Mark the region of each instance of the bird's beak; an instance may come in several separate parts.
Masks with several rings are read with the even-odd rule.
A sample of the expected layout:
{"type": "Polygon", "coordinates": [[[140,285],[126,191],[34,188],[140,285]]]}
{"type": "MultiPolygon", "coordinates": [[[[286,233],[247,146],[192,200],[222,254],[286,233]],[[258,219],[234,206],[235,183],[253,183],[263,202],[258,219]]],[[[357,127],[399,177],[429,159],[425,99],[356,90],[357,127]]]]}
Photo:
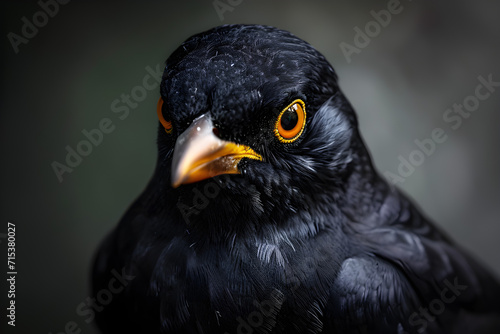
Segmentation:
{"type": "Polygon", "coordinates": [[[215,129],[209,116],[203,115],[193,121],[193,122],[177,139],[174,151],[172,166],[172,186],[175,188],[182,184],[191,183],[223,174],[240,174],[237,166],[241,159],[246,158],[258,160],[262,160],[262,157],[249,147],[222,140],[213,133],[215,129]]]}

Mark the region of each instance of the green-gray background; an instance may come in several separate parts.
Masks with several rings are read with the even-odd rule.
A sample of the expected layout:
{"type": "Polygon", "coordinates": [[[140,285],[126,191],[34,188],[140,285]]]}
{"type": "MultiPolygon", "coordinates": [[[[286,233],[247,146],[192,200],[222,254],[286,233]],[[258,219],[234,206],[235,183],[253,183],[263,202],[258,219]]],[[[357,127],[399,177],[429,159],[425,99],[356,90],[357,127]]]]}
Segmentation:
{"type": "MultiPolygon", "coordinates": [[[[226,23],[255,23],[272,25],[289,30],[309,42],[322,52],[338,71],[341,86],[357,111],[362,132],[380,172],[397,171],[399,154],[406,158],[416,147],[413,140],[428,138],[435,127],[445,128],[448,138],[400,187],[419,203],[420,207],[461,245],[500,275],[499,219],[500,215],[499,159],[498,155],[500,90],[494,93],[455,131],[441,120],[445,110],[474,92],[479,74],[500,81],[500,3],[489,1],[400,1],[404,9],[348,63],[339,46],[340,42],[353,43],[355,26],[363,28],[373,18],[369,11],[387,9],[387,1],[243,1],[220,19],[211,1],[72,2],[60,6],[58,13],[15,53],[7,37],[8,32],[21,34],[23,15],[30,20],[42,8],[35,2],[1,2],[2,56],[0,111],[1,178],[0,233],[6,233],[8,220],[17,225],[17,320],[16,333],[60,333],[68,321],[76,321],[84,333],[94,333],[95,329],[75,313],[75,307],[89,296],[88,281],[91,258],[98,244],[148,182],[155,164],[156,104],[160,92],[154,90],[122,121],[111,110],[111,102],[141,84],[148,66],[155,68],[184,40],[192,34],[226,23]],[[60,183],[51,167],[53,161],[64,163],[67,145],[74,148],[84,137],[81,131],[95,129],[102,118],[110,118],[116,128],[60,183]]],[[[1,328],[7,329],[5,281],[2,277],[1,328]]],[[[0,238],[0,275],[6,277],[6,241],[0,238]]]]}

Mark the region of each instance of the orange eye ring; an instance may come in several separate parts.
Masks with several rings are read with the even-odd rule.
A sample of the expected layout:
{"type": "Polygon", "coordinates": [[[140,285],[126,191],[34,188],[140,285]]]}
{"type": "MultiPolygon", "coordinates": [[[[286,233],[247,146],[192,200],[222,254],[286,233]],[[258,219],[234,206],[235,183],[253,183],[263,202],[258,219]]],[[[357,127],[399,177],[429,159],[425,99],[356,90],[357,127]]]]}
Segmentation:
{"type": "Polygon", "coordinates": [[[157,104],[157,113],[159,120],[164,128],[165,128],[165,131],[170,134],[172,131],[172,124],[164,118],[162,110],[163,102],[163,98],[162,100],[161,96],[157,104]]]}
{"type": "Polygon", "coordinates": [[[289,143],[293,142],[300,137],[305,127],[306,117],[305,104],[301,99],[295,100],[282,110],[276,121],[274,132],[276,136],[281,142],[285,143],[289,143]],[[283,124],[282,119],[285,113],[291,113],[287,120],[283,119],[284,122],[289,124],[283,124]],[[291,118],[293,123],[296,117],[296,124],[290,123],[291,118]]]}

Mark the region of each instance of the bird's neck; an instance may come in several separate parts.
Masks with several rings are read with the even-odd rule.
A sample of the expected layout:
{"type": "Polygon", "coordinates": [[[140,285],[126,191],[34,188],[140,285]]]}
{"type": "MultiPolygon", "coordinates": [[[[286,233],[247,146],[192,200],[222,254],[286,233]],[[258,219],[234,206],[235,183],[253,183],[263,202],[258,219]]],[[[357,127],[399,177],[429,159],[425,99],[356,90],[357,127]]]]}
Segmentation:
{"type": "Polygon", "coordinates": [[[296,190],[293,196],[282,196],[276,191],[268,192],[261,188],[248,186],[242,191],[235,184],[224,180],[231,180],[231,176],[216,178],[173,189],[156,178],[152,180],[155,185],[154,198],[146,199],[152,211],[168,220],[167,224],[176,224],[177,229],[197,232],[216,241],[231,239],[235,235],[260,235],[264,237],[271,230],[283,233],[296,233],[306,235],[311,235],[339,223],[350,213],[355,212],[358,217],[369,215],[380,207],[383,197],[389,191],[389,187],[373,168],[368,153],[363,149],[355,157],[348,172],[344,174],[337,184],[319,182],[307,191],[296,190]]]}

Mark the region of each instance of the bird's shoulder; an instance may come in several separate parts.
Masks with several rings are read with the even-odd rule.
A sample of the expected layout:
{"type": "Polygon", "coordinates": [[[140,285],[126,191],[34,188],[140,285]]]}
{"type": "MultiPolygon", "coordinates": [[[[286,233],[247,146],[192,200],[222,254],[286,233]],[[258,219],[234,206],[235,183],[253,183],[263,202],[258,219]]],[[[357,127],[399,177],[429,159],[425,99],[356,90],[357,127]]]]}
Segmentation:
{"type": "MultiPolygon", "coordinates": [[[[390,306],[388,313],[393,312],[394,305],[402,305],[398,312],[405,312],[407,320],[414,313],[436,301],[442,301],[443,293],[452,290],[458,293],[453,302],[445,305],[445,309],[436,322],[428,322],[430,326],[440,326],[447,329],[446,319],[450,316],[460,314],[464,318],[472,314],[480,314],[494,311],[500,314],[500,309],[494,301],[500,297],[500,286],[494,277],[466,252],[452,242],[437,226],[424,216],[416,206],[404,195],[397,190],[390,188],[381,199],[377,210],[363,217],[353,217],[345,227],[344,231],[359,255],[345,260],[335,285],[340,298],[339,306],[350,307],[355,310],[355,306],[365,301],[376,308],[390,306]]],[[[363,311],[377,311],[370,306],[363,311]]],[[[427,331],[432,332],[429,327],[427,331]]]]}
{"type": "Polygon", "coordinates": [[[418,296],[410,282],[405,278],[405,274],[386,261],[375,256],[359,255],[345,259],[332,287],[329,300],[325,310],[326,318],[336,320],[324,325],[341,332],[356,328],[362,333],[400,333],[397,331],[408,328],[409,315],[420,306],[418,296]]]}

